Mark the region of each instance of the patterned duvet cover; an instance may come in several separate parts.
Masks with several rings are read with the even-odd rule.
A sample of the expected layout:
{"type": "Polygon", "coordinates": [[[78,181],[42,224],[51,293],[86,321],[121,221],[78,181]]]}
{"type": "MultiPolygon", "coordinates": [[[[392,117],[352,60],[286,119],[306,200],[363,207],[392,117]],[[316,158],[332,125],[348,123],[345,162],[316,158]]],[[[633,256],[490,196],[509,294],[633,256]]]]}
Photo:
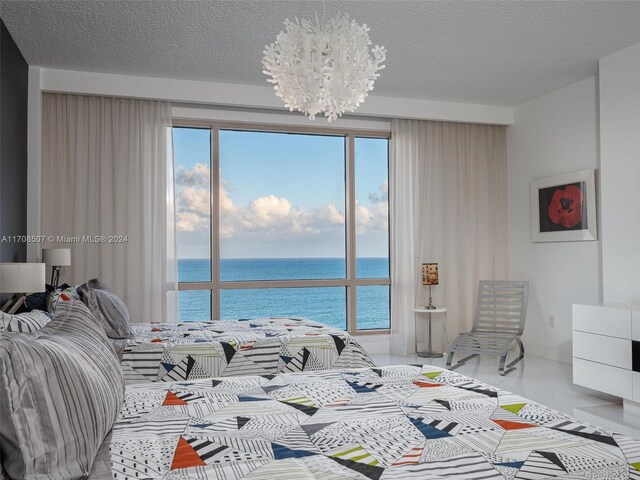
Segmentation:
{"type": "Polygon", "coordinates": [[[321,479],[548,479],[640,479],[640,442],[582,422],[524,398],[442,368],[409,365],[387,367],[211,379],[172,383],[158,383],[128,386],[125,401],[110,440],[110,460],[104,461],[114,479],[321,479]]]}
{"type": "Polygon", "coordinates": [[[264,318],[249,320],[167,324],[132,324],[136,338],[127,341],[123,356],[122,365],[127,384],[161,381],[167,382],[225,376],[276,374],[286,372],[365,367],[373,365],[369,354],[346,332],[304,318],[264,318]]]}

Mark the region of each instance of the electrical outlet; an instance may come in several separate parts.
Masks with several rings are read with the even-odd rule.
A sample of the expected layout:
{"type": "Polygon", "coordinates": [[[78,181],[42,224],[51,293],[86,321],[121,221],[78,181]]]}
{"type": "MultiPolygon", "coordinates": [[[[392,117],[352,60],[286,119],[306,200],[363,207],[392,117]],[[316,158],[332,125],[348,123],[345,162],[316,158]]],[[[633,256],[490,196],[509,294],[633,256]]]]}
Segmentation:
{"type": "Polygon", "coordinates": [[[549,326],[551,327],[555,327],[555,317],[554,315],[550,315],[549,318],[549,326]]]}

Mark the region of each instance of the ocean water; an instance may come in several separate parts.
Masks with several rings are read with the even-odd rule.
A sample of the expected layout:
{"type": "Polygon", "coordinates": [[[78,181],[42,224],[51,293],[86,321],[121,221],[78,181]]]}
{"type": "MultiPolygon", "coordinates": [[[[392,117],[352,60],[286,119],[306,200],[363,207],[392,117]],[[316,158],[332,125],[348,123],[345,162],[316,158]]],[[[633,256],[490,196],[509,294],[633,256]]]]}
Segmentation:
{"type": "MultiPolygon", "coordinates": [[[[227,290],[221,290],[221,319],[253,318],[267,316],[303,316],[342,329],[346,329],[346,287],[322,287],[318,288],[286,288],[227,290]]],[[[345,278],[345,260],[337,258],[295,259],[221,259],[220,275],[221,281],[326,279],[345,278]]],[[[365,286],[357,288],[357,320],[359,329],[389,328],[389,286],[365,286]]],[[[202,321],[211,319],[211,293],[207,290],[180,291],[179,300],[179,315],[181,321],[202,321]]],[[[178,263],[180,282],[210,281],[211,276],[210,259],[180,259],[178,263]]],[[[357,263],[357,278],[389,278],[388,258],[358,258],[357,263]]]]}

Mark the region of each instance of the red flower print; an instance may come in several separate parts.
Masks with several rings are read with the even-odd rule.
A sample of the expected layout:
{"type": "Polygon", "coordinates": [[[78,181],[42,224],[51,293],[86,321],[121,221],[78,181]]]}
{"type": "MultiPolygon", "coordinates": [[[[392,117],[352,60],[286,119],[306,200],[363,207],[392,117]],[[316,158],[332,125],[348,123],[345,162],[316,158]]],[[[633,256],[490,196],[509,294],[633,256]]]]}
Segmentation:
{"type": "Polygon", "coordinates": [[[548,215],[551,221],[556,224],[560,224],[566,228],[571,228],[576,226],[582,219],[582,210],[583,194],[581,190],[574,185],[570,185],[563,189],[559,187],[554,193],[548,209],[548,215]]]}

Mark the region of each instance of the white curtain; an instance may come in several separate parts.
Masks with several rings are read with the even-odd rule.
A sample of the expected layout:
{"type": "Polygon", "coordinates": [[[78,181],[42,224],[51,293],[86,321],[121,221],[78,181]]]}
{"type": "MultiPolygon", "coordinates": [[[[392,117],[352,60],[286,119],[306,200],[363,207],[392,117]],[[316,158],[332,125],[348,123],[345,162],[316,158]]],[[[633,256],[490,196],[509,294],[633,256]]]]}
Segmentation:
{"type": "Polygon", "coordinates": [[[42,207],[41,232],[45,235],[71,237],[68,241],[57,238],[49,245],[69,247],[72,253],[72,266],[63,268],[62,280],[74,285],[97,277],[123,298],[129,309],[132,322],[175,321],[176,305],[168,300],[176,289],[176,261],[174,228],[172,147],[170,142],[171,110],[169,103],[134,99],[85,96],[47,93],[43,95],[42,169],[42,207]],[[87,236],[97,243],[87,242],[87,236]]]}
{"type": "Polygon", "coordinates": [[[416,334],[413,309],[426,304],[429,288],[421,286],[420,263],[439,262],[439,285],[433,288],[434,303],[448,307],[446,320],[433,314],[434,347],[441,350],[461,331],[468,331],[472,326],[478,282],[482,279],[508,279],[507,190],[506,136],[505,127],[415,120],[394,120],[392,124],[391,188],[392,308],[391,353],[402,355],[414,352],[416,335],[422,344],[425,334],[421,327],[416,334]]]}

